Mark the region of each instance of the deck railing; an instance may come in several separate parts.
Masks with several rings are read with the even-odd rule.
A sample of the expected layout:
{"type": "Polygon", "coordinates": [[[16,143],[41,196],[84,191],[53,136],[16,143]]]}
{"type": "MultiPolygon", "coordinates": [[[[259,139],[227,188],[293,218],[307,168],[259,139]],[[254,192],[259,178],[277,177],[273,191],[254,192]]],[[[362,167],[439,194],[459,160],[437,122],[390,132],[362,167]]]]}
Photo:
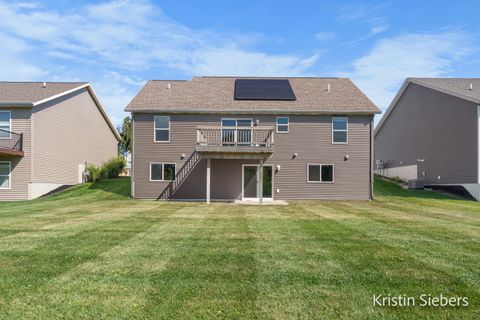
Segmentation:
{"type": "Polygon", "coordinates": [[[254,147],[272,147],[274,143],[274,127],[261,126],[249,127],[231,127],[209,126],[199,126],[197,129],[197,145],[202,146],[222,146],[227,147],[232,146],[239,147],[243,146],[254,147]]]}
{"type": "Polygon", "coordinates": [[[5,149],[22,152],[23,150],[23,134],[21,133],[16,133],[1,129],[0,130],[0,149],[5,149]]]}

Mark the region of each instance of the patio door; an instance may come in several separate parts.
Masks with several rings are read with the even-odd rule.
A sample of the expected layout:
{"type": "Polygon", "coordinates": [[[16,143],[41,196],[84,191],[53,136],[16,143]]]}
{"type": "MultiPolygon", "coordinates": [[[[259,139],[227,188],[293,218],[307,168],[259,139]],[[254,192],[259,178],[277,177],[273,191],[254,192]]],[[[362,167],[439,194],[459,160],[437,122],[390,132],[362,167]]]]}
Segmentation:
{"type": "Polygon", "coordinates": [[[253,119],[222,119],[221,124],[222,128],[221,135],[222,146],[250,146],[252,142],[252,133],[253,119]]]}
{"type": "MultiPolygon", "coordinates": [[[[260,184],[260,174],[259,165],[251,164],[253,165],[243,165],[242,194],[242,199],[247,200],[258,200],[259,196],[260,184]]],[[[268,200],[269,199],[273,199],[273,167],[270,165],[264,165],[263,170],[263,175],[262,179],[263,183],[263,198],[268,200]]]]}

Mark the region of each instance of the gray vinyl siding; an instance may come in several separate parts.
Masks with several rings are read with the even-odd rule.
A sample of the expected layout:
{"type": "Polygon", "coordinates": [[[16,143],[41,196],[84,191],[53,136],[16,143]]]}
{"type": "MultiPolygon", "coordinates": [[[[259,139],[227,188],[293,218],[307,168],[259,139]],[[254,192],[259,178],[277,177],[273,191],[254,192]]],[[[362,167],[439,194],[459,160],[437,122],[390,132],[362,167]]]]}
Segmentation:
{"type": "MultiPolygon", "coordinates": [[[[349,144],[332,144],[331,116],[309,115],[289,115],[290,125],[288,134],[275,134],[275,144],[273,156],[267,160],[265,164],[281,165],[281,170],[274,175],[274,189],[279,189],[279,193],[274,195],[275,199],[370,199],[371,131],[371,116],[349,116],[349,144]],[[335,182],[322,184],[316,183],[307,183],[307,163],[335,164],[335,182]],[[293,153],[298,153],[298,158],[292,159],[293,153]],[[349,155],[349,160],[345,161],[345,155],[349,155]]],[[[183,153],[187,157],[195,150],[196,138],[196,126],[207,125],[219,126],[222,115],[171,115],[171,126],[170,143],[154,143],[153,114],[134,113],[133,117],[134,121],[134,140],[133,166],[134,194],[136,198],[157,198],[169,182],[149,182],[149,162],[176,163],[178,171],[185,161],[180,158],[183,153]]],[[[255,163],[251,160],[214,160],[211,165],[211,199],[241,199],[241,186],[242,164],[255,163]]],[[[175,195],[175,198],[186,199],[203,199],[205,195],[206,164],[203,159],[192,172],[175,195]]],[[[276,115],[242,116],[229,115],[228,118],[257,118],[262,126],[275,126],[276,115]]]]}
{"type": "Polygon", "coordinates": [[[439,183],[443,184],[460,183],[477,183],[478,172],[477,145],[478,116],[476,104],[444,93],[411,83],[406,89],[387,119],[375,136],[375,158],[389,162],[389,166],[394,167],[418,164],[418,174],[421,179],[422,171],[426,172],[425,181],[430,184],[439,183]],[[425,159],[423,163],[416,160],[425,159]]]}
{"type": "Polygon", "coordinates": [[[83,89],[33,108],[32,120],[33,128],[33,160],[32,182],[45,183],[54,183],[72,185],[78,183],[79,175],[79,165],[86,161],[97,165],[117,155],[117,141],[114,135],[87,89],[83,89]]]}
{"type": "Polygon", "coordinates": [[[30,128],[31,118],[31,109],[7,108],[0,108],[0,110],[7,110],[11,111],[12,126],[11,131],[17,133],[23,133],[23,145],[24,155],[23,157],[15,156],[4,156],[0,155],[0,161],[10,161],[12,170],[11,175],[11,188],[8,190],[0,189],[0,200],[26,200],[28,197],[28,184],[30,180],[31,150],[31,132],[30,128]]]}

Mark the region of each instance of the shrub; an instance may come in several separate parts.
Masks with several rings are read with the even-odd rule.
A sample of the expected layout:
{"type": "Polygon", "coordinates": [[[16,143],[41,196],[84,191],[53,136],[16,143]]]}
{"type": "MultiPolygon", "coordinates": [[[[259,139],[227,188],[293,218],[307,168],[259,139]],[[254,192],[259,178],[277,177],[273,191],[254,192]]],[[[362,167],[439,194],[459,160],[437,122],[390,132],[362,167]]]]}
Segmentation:
{"type": "Polygon", "coordinates": [[[88,178],[89,182],[112,178],[117,178],[124,169],[126,162],[124,158],[120,156],[121,157],[116,157],[111,159],[106,162],[102,163],[99,167],[91,164],[87,166],[88,178]]]}

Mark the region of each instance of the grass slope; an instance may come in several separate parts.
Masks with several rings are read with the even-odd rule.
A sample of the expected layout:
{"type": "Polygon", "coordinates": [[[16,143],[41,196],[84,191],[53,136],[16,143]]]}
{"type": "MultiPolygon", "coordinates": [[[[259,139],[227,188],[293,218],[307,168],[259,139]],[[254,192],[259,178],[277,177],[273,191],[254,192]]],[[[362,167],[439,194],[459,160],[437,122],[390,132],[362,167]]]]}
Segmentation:
{"type": "Polygon", "coordinates": [[[205,319],[218,318],[315,319],[479,319],[480,277],[480,204],[456,199],[430,192],[404,190],[387,181],[376,180],[376,200],[367,202],[329,201],[295,202],[288,206],[257,206],[139,201],[128,198],[129,179],[120,179],[78,186],[57,195],[28,202],[0,203],[0,318],[71,319],[76,318],[155,319],[205,319]],[[410,295],[417,297],[422,293],[434,295],[468,296],[469,307],[425,308],[372,307],[373,294],[410,295]]]}

